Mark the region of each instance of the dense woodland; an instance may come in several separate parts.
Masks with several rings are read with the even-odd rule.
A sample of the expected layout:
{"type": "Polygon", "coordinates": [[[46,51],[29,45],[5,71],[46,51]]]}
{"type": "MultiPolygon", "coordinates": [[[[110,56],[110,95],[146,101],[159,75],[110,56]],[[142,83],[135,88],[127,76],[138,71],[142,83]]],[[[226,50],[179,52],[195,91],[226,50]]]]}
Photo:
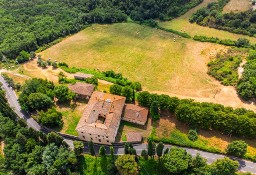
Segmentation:
{"type": "Polygon", "coordinates": [[[27,128],[25,122],[20,120],[16,122],[16,115],[9,106],[7,100],[5,99],[5,95],[4,91],[0,90],[0,126],[0,138],[4,140],[5,144],[4,151],[4,159],[0,154],[0,174],[6,175],[7,174],[13,174],[22,175],[28,174],[32,175],[51,174],[71,174],[71,172],[77,171],[77,158],[74,152],[70,151],[65,143],[61,137],[54,133],[46,135],[40,132],[35,131],[32,129],[27,128]]]}
{"type": "Polygon", "coordinates": [[[223,14],[222,12],[223,8],[229,1],[230,0],[218,0],[218,2],[215,2],[211,3],[206,7],[199,10],[194,14],[190,17],[190,22],[195,22],[200,25],[204,26],[208,26],[214,28],[224,30],[235,33],[248,35],[253,36],[255,36],[256,32],[256,12],[252,10],[249,10],[245,12],[241,12],[237,13],[232,12],[223,14]]]}
{"type": "Polygon", "coordinates": [[[137,21],[141,21],[153,18],[159,18],[164,20],[171,19],[185,13],[186,11],[200,3],[203,0],[175,0],[171,1],[165,0],[124,0],[79,0],[75,1],[65,0],[13,0],[1,0],[0,3],[0,51],[5,57],[13,59],[20,55],[20,51],[24,50],[28,52],[37,50],[41,46],[60,38],[76,32],[82,29],[87,25],[93,23],[110,23],[126,21],[128,16],[132,19],[137,21]]]}

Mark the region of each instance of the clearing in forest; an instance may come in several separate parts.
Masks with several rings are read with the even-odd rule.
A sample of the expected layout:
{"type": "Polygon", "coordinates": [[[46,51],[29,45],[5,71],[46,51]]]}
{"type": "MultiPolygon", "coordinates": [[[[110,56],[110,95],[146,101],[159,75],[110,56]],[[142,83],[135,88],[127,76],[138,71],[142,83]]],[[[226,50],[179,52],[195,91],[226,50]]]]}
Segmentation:
{"type": "MultiPolygon", "coordinates": [[[[251,37],[239,34],[235,34],[225,31],[207,27],[197,25],[196,23],[190,23],[189,20],[193,13],[194,13],[198,10],[208,5],[209,3],[214,2],[216,1],[214,0],[204,0],[201,4],[196,7],[192,9],[182,16],[170,21],[160,22],[159,21],[159,26],[169,29],[173,29],[178,31],[185,32],[192,36],[192,37],[196,35],[201,35],[211,37],[217,37],[220,39],[227,39],[236,40],[239,38],[245,38],[249,39],[252,43],[256,43],[256,39],[255,37],[251,37]]],[[[246,1],[244,0],[236,0],[239,1],[246,1]]]]}
{"type": "Polygon", "coordinates": [[[234,12],[234,13],[247,11],[248,10],[252,8],[252,1],[250,0],[230,0],[226,6],[224,7],[223,12],[223,13],[227,13],[234,12]]]}
{"type": "Polygon", "coordinates": [[[188,39],[180,38],[176,35],[166,32],[132,23],[122,23],[110,25],[94,25],[70,37],[68,37],[61,42],[46,50],[40,53],[44,59],[50,59],[68,63],[70,67],[88,68],[95,69],[99,68],[100,71],[113,70],[122,74],[129,79],[133,81],[137,81],[141,82],[144,89],[156,93],[162,93],[181,98],[192,98],[198,101],[212,102],[234,107],[243,107],[254,110],[256,109],[254,105],[244,103],[239,99],[234,87],[226,87],[222,85],[216,80],[207,74],[207,63],[221,50],[228,50],[225,46],[209,43],[204,43],[198,42],[188,39]]]}

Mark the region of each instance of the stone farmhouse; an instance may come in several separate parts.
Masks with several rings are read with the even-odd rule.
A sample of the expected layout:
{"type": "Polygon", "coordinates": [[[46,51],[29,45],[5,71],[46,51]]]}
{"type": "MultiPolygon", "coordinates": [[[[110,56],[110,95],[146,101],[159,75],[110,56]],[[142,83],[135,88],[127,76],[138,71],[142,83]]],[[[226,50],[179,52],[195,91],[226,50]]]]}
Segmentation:
{"type": "Polygon", "coordinates": [[[76,128],[79,138],[85,141],[92,141],[95,143],[106,144],[110,145],[110,144],[115,142],[116,137],[122,117],[122,113],[126,114],[123,119],[127,121],[135,123],[144,125],[147,120],[148,110],[144,108],[138,107],[134,105],[127,105],[125,110],[125,102],[126,98],[121,96],[104,93],[95,91],[92,95],[79,122],[76,128]]]}

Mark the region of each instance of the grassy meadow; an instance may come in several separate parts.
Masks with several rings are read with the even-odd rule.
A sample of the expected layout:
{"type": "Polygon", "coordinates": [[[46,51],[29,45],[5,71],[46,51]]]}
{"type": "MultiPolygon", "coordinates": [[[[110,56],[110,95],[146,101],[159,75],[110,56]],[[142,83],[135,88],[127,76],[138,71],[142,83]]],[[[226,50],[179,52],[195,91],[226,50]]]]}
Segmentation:
{"type": "Polygon", "coordinates": [[[50,58],[61,62],[65,62],[72,66],[83,68],[99,69],[102,71],[111,69],[122,74],[126,77],[133,81],[137,81],[141,82],[145,90],[171,92],[182,91],[182,94],[194,94],[190,89],[205,88],[210,88],[213,86],[211,82],[212,78],[206,74],[207,70],[206,64],[209,60],[209,53],[213,54],[226,47],[208,43],[202,43],[187,39],[180,38],[173,34],[132,23],[121,23],[110,25],[94,25],[72,36],[65,39],[61,42],[46,50],[40,53],[44,59],[50,58]],[[180,87],[185,87],[185,89],[180,89],[180,87]]]}
{"type": "MultiPolygon", "coordinates": [[[[249,39],[252,43],[256,43],[256,38],[242,35],[238,34],[234,34],[226,31],[219,30],[212,28],[200,26],[194,23],[192,25],[189,21],[189,17],[190,18],[192,14],[203,7],[208,6],[206,5],[212,2],[214,2],[217,0],[204,0],[200,5],[192,9],[182,16],[171,21],[159,22],[159,26],[169,29],[173,29],[179,31],[185,32],[192,36],[198,35],[202,35],[210,37],[217,37],[221,39],[227,39],[236,40],[239,38],[245,38],[249,39]]],[[[244,5],[242,7],[242,4],[247,4],[247,0],[232,0],[225,6],[224,11],[228,12],[229,11],[235,7],[235,4],[240,4],[240,6],[236,6],[236,10],[238,7],[241,11],[243,10],[239,8],[243,8],[244,10],[248,8],[248,4],[246,8],[244,5]],[[238,2],[235,1],[240,1],[238,2]]]]}

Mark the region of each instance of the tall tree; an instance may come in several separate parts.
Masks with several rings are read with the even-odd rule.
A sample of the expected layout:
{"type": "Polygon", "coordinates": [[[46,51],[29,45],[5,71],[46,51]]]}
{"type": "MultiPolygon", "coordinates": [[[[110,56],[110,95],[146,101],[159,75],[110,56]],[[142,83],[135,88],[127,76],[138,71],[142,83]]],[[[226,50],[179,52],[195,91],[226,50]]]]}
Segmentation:
{"type": "Polygon", "coordinates": [[[89,150],[91,155],[94,156],[95,155],[95,151],[93,142],[91,140],[89,143],[89,150]]]}
{"type": "Polygon", "coordinates": [[[157,101],[153,101],[150,107],[150,113],[153,119],[154,120],[158,120],[160,118],[159,109],[158,102],[157,101]]]}
{"type": "Polygon", "coordinates": [[[152,158],[154,157],[156,151],[155,150],[155,143],[150,139],[148,139],[148,148],[147,146],[148,151],[148,155],[152,158]]]}
{"type": "Polygon", "coordinates": [[[74,146],[74,151],[77,156],[80,156],[82,153],[84,149],[84,145],[83,142],[79,141],[75,141],[73,142],[74,146]]]}
{"type": "Polygon", "coordinates": [[[163,153],[164,146],[165,145],[161,142],[157,144],[156,151],[158,157],[161,157],[163,153]]]}
{"type": "Polygon", "coordinates": [[[121,175],[137,175],[139,174],[138,170],[138,166],[136,161],[135,160],[135,156],[133,155],[129,155],[129,154],[127,155],[123,155],[118,157],[115,163],[116,167],[117,167],[118,171],[121,175]]]}

